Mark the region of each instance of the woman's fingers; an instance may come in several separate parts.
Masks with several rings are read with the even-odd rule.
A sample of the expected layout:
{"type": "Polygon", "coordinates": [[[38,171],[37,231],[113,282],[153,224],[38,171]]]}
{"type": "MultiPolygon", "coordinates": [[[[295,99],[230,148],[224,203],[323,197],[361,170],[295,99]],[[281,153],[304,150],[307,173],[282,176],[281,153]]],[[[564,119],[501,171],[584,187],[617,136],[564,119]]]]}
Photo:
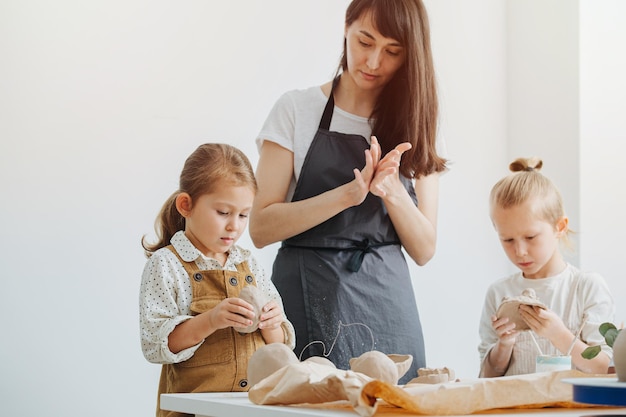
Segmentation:
{"type": "Polygon", "coordinates": [[[370,152],[371,150],[374,165],[377,165],[380,160],[381,156],[381,150],[380,145],[376,137],[377,136],[372,136],[371,139],[370,148],[370,152]]]}
{"type": "Polygon", "coordinates": [[[405,152],[412,148],[412,145],[408,142],[404,142],[399,144],[394,149],[401,153],[399,154],[401,155],[405,152]]]}

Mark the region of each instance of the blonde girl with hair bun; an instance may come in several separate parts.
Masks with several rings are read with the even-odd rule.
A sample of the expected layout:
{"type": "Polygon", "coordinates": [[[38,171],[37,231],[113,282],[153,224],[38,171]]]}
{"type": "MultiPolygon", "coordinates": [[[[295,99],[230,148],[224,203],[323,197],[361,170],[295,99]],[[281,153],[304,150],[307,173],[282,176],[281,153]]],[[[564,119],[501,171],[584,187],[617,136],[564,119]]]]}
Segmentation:
{"type": "Polygon", "coordinates": [[[490,208],[493,214],[494,207],[506,208],[523,203],[530,197],[534,196],[541,200],[540,207],[534,207],[540,211],[540,216],[545,220],[555,225],[560,221],[564,222],[564,230],[560,237],[560,242],[566,246],[571,247],[569,236],[572,232],[569,228],[569,221],[565,212],[561,194],[550,179],[540,173],[543,166],[543,161],[537,157],[519,158],[509,164],[509,169],[514,173],[523,173],[527,175],[511,175],[502,179],[493,187],[490,197],[490,208]]]}
{"type": "Polygon", "coordinates": [[[565,213],[561,194],[552,181],[540,172],[543,165],[541,158],[517,158],[508,166],[512,173],[498,181],[490,192],[490,217],[505,254],[519,271],[490,285],[486,294],[479,327],[480,343],[478,348],[481,360],[480,377],[489,377],[533,373],[539,346],[544,355],[571,355],[573,367],[588,373],[607,373],[611,357],[610,349],[603,347],[603,353],[591,360],[582,358],[581,353],[587,346],[603,344],[603,338],[598,331],[599,324],[606,321],[612,321],[615,313],[614,301],[603,277],[596,273],[581,271],[563,258],[560,245],[568,242],[569,220],[565,213]],[[530,291],[547,307],[520,305],[518,313],[531,330],[521,332],[507,317],[497,317],[496,310],[505,297],[513,298],[530,291]]]}

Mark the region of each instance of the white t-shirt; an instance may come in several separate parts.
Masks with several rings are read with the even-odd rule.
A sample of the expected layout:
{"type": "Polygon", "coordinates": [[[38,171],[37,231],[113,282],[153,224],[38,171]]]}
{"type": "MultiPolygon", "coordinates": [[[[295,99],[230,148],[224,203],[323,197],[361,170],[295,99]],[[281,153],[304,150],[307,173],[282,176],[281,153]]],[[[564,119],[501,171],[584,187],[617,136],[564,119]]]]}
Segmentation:
{"type": "MultiPolygon", "coordinates": [[[[575,335],[585,316],[587,320],[579,338],[589,345],[603,345],[603,350],[612,358],[611,349],[604,344],[604,339],[597,329],[602,322],[613,322],[615,313],[614,300],[604,279],[598,273],[582,272],[574,266],[568,264],[563,272],[555,276],[542,279],[525,279],[520,271],[508,277],[497,281],[488,288],[480,321],[479,333],[481,341],[478,348],[482,364],[488,353],[497,342],[498,338],[491,324],[491,320],[504,296],[515,297],[521,295],[525,289],[532,288],[538,298],[563,320],[566,327],[575,335]]],[[[504,375],[515,375],[535,372],[536,357],[539,353],[532,339],[529,331],[523,331],[518,335],[508,370],[504,375]]],[[[535,335],[543,354],[562,354],[545,338],[535,335]]]]}
{"type": "MultiPolygon", "coordinates": [[[[294,153],[294,167],[296,178],[298,178],[306,155],[316,133],[328,98],[324,94],[320,86],[316,86],[303,90],[294,90],[284,93],[277,101],[270,112],[256,140],[259,151],[265,139],[276,143],[294,153]]],[[[329,130],[342,133],[362,135],[369,143],[372,130],[367,118],[354,115],[344,111],[335,106],[329,130]]]]}
{"type": "MultiPolygon", "coordinates": [[[[273,142],[293,152],[294,156],[294,174],[285,201],[291,201],[306,155],[317,131],[328,98],[323,92],[320,85],[301,90],[294,90],[284,93],[274,105],[256,139],[257,147],[260,151],[262,145],[265,140],[273,142]]],[[[362,135],[370,143],[372,128],[367,118],[351,114],[335,106],[329,130],[346,134],[362,135]]],[[[443,138],[438,134],[436,141],[437,152],[442,158],[447,158],[447,150],[443,138]]]]}
{"type": "MultiPolygon", "coordinates": [[[[260,152],[264,140],[269,140],[293,152],[294,156],[294,177],[291,184],[286,201],[290,201],[298,179],[307,153],[317,131],[328,97],[324,95],[320,85],[302,90],[293,90],[285,93],[276,101],[255,141],[260,152]]],[[[335,106],[329,130],[342,133],[362,135],[369,143],[372,130],[367,118],[354,115],[344,111],[335,106]]]]}

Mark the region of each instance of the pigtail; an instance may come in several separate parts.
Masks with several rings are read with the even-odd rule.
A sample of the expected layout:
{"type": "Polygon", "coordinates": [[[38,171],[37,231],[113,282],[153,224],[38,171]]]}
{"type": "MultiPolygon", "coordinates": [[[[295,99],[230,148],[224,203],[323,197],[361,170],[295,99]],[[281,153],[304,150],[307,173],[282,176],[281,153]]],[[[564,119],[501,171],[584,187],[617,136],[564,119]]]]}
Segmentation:
{"type": "Polygon", "coordinates": [[[150,257],[154,252],[170,244],[170,241],[174,234],[180,230],[184,230],[185,226],[185,219],[178,211],[176,207],[176,199],[180,192],[176,190],[167,200],[162,207],[160,212],[155,222],[155,231],[157,235],[158,241],[152,244],[147,243],[144,235],[141,241],[146,257],[150,257]]]}

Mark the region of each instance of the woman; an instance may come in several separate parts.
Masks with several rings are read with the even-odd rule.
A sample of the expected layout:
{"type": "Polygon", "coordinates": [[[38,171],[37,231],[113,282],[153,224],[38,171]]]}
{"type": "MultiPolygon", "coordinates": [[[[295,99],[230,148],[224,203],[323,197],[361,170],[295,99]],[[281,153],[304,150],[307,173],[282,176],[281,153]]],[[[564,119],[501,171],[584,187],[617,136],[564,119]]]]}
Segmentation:
{"type": "Polygon", "coordinates": [[[344,48],[336,79],[321,86],[286,93],[276,103],[257,139],[260,155],[257,171],[259,190],[251,213],[250,234],[257,248],[282,240],[273,269],[272,279],[282,296],[287,316],[296,328],[296,353],[304,358],[313,355],[327,355],[339,368],[348,369],[350,359],[370,350],[413,355],[413,366],[400,383],[416,376],[416,369],[425,366],[423,337],[408,267],[402,252],[402,246],[417,264],[423,265],[433,257],[435,249],[439,173],[445,170],[445,161],[436,151],[437,100],[426,10],[420,0],[353,0],[346,13],[344,48]]]}

